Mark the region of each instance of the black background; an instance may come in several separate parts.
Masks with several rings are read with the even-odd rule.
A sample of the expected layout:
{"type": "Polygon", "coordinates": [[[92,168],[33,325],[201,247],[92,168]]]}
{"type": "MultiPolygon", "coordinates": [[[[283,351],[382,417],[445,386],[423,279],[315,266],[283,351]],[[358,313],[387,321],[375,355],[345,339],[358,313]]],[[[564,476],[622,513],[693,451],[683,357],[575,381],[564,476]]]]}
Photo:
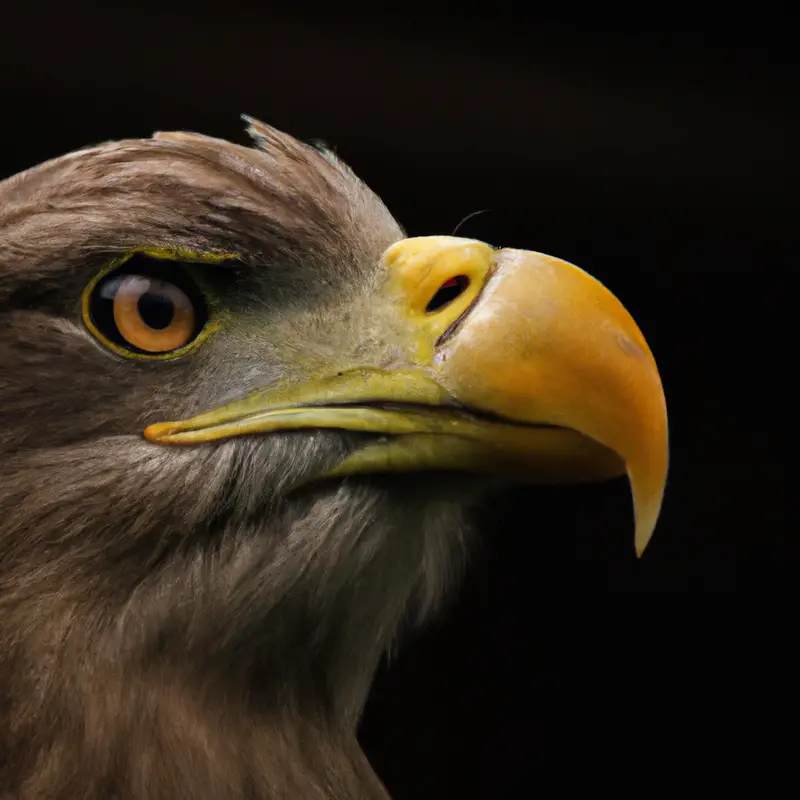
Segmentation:
{"type": "Polygon", "coordinates": [[[798,64],[789,19],[756,7],[704,16],[655,5],[618,14],[566,4],[539,14],[351,15],[308,10],[305,16],[225,1],[214,12],[187,7],[85,10],[69,5],[5,4],[0,12],[0,177],[90,142],[150,134],[155,129],[190,129],[245,142],[240,113],[248,113],[302,137],[325,139],[380,194],[411,235],[451,232],[468,213],[489,209],[463,224],[458,234],[556,255],[582,266],[608,284],[637,319],[659,362],[670,412],[671,472],[661,523],[642,561],[633,558],[630,499],[623,483],[577,489],[519,489],[508,505],[485,512],[483,544],[461,596],[440,622],[410,640],[389,669],[380,675],[362,727],[363,744],[395,797],[516,797],[519,793],[567,794],[588,779],[595,790],[648,792],[674,781],[715,786],[758,773],[760,791],[782,760],[780,726],[793,724],[794,696],[782,645],[793,646],[792,604],[770,595],[794,593],[800,546],[788,513],[795,442],[796,295],[798,64]],[[724,607],[606,597],[627,593],[743,592],[748,596],[724,607]]]}

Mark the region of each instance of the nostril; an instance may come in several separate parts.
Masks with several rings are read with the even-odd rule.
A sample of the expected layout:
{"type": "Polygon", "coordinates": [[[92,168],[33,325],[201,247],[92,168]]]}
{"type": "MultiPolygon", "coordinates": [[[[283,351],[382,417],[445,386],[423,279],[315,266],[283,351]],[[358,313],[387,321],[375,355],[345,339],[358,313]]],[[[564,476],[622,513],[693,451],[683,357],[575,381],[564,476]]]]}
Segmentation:
{"type": "Polygon", "coordinates": [[[426,312],[431,313],[439,310],[452,302],[468,288],[470,281],[468,276],[460,275],[449,279],[443,283],[426,307],[426,312]]]}

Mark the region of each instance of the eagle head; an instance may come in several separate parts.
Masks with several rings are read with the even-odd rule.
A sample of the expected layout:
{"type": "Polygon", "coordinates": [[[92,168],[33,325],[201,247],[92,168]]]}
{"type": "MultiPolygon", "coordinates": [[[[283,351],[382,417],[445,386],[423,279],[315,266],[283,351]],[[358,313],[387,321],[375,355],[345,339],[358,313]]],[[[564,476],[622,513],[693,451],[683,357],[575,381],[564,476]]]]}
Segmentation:
{"type": "Polygon", "coordinates": [[[663,392],[653,356],[634,321],[615,297],[587,273],[553,257],[452,237],[408,238],[380,200],[331,152],[249,119],[254,148],[184,132],[105,144],[57,158],[0,183],[0,792],[17,797],[207,797],[385,797],[356,743],[355,728],[377,664],[403,624],[428,615],[454,582],[469,546],[471,508],[494,487],[511,481],[566,482],[629,476],[635,506],[637,551],[644,549],[658,517],[667,469],[667,424],[663,392]]]}

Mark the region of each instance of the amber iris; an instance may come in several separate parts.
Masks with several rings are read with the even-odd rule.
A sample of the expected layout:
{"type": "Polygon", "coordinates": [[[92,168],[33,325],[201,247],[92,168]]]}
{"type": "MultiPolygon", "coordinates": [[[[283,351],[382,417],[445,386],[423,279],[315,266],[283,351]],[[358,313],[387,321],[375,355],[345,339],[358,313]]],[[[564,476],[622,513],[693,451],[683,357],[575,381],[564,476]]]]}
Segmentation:
{"type": "Polygon", "coordinates": [[[192,265],[153,257],[141,252],[135,252],[111,264],[98,274],[83,291],[83,319],[90,332],[108,348],[122,356],[143,359],[169,359],[181,356],[207,337],[215,326],[209,324],[208,303],[194,278],[192,265]]]}
{"type": "Polygon", "coordinates": [[[196,322],[195,310],[188,296],[176,285],[149,277],[134,274],[123,276],[113,297],[113,317],[120,335],[129,343],[140,350],[151,353],[161,353],[177,349],[188,343],[192,337],[196,322]]]}

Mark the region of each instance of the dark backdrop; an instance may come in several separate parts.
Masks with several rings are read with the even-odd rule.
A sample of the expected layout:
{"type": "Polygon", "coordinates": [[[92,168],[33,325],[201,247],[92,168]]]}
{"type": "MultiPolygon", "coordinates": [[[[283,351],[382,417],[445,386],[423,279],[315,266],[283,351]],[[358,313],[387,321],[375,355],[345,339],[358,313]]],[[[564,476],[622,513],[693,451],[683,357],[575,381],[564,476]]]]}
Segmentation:
{"type": "Polygon", "coordinates": [[[755,7],[705,18],[652,6],[616,17],[606,9],[591,17],[578,5],[532,16],[326,16],[309,10],[305,18],[225,1],[214,14],[193,8],[82,11],[75,7],[9,3],[0,13],[0,176],[80,146],[112,138],[149,135],[154,129],[190,129],[243,141],[242,111],[303,137],[325,139],[380,194],[411,234],[448,233],[471,211],[489,210],[465,222],[459,234],[551,253],[583,266],[613,288],[640,324],[660,364],[670,413],[672,465],[662,520],[642,562],[632,557],[630,500],[624,483],[577,489],[516,491],[507,506],[485,512],[483,543],[462,596],[441,622],[413,638],[377,683],[361,732],[373,762],[397,797],[513,796],[556,780],[560,796],[588,778],[605,790],[630,786],[641,792],[699,765],[713,785],[753,766],[756,744],[774,741],[773,715],[792,718],[793,696],[776,677],[787,663],[776,654],[788,634],[766,624],[792,605],[762,595],[793,592],[800,551],[796,526],[789,523],[790,459],[795,447],[796,282],[798,68],[788,20],[755,7]],[[745,592],[749,597],[708,619],[706,610],[605,597],[620,592],[745,592]],[[766,629],[756,640],[741,632],[752,622],[766,629]]]}

